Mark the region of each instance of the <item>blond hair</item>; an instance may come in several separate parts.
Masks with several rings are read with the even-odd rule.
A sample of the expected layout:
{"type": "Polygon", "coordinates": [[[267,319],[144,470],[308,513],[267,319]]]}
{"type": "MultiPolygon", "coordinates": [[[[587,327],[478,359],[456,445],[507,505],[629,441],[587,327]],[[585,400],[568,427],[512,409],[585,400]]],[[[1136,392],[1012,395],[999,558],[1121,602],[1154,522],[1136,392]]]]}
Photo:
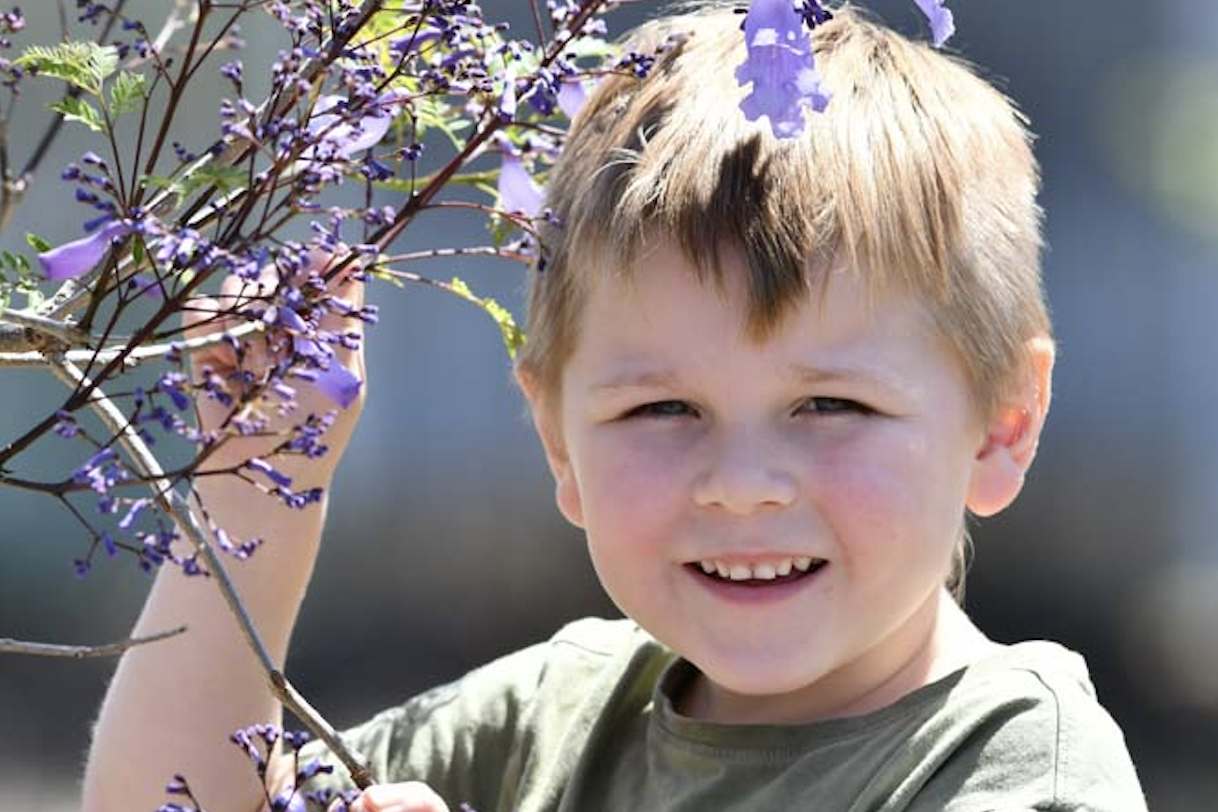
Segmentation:
{"type": "Polygon", "coordinates": [[[817,68],[833,97],[825,114],[807,114],[803,135],[784,141],[771,135],[765,121],[748,122],[737,105],[744,94],[733,73],[746,56],[739,15],[719,4],[644,24],[625,44],[632,51],[660,54],[646,79],[617,74],[603,79],[575,120],[562,158],[552,173],[547,196],[555,221],[542,230],[544,265],[530,278],[526,344],[518,364],[546,403],[561,399],[561,373],[577,343],[583,302],[598,274],[631,274],[649,236],[672,238],[705,282],[724,284],[720,251],[740,250],[747,261],[747,323],[751,339],[762,340],[820,284],[835,263],[865,274],[873,291],[897,286],[921,299],[959,360],[980,414],[990,416],[1027,364],[1027,341],[1051,331],[1040,278],[1041,211],[1036,201],[1040,179],[1025,122],[1012,103],[960,60],[908,39],[843,6],[812,35],[817,68]]]}

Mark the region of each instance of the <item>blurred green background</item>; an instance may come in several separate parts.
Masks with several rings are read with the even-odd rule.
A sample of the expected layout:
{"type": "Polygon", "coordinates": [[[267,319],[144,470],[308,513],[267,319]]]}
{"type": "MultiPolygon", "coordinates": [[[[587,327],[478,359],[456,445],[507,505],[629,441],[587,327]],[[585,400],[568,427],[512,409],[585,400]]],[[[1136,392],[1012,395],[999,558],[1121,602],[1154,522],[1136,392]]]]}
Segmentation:
{"type": "MultiPolygon", "coordinates": [[[[1021,104],[1039,135],[1047,225],[1046,275],[1060,346],[1053,413],[1026,493],[1012,510],[975,528],[977,555],[969,585],[969,610],[997,640],[1052,637],[1085,653],[1102,698],[1124,728],[1155,812],[1200,812],[1213,809],[1218,787],[1218,414],[1218,181],[1218,13],[1211,0],[957,3],[958,34],[951,44],[1021,104]]],[[[370,336],[372,398],[337,485],[323,558],[301,621],[289,671],[306,696],[342,726],[498,654],[546,636],[567,618],[615,611],[596,585],[579,537],[553,510],[550,484],[494,324],[473,308],[434,290],[382,286],[371,291],[384,316],[370,336]]],[[[0,490],[0,636],[70,643],[105,642],[126,636],[149,582],[126,562],[101,562],[85,581],[74,578],[71,563],[86,543],[67,515],[50,500],[0,490]]],[[[0,657],[0,810],[35,808],[47,812],[72,809],[90,721],[114,663],[0,657]]],[[[86,146],[69,132],[0,245],[20,251],[25,230],[59,241],[77,234],[86,209],[66,204],[57,169],[86,146]]],[[[10,440],[64,396],[58,384],[44,375],[6,370],[0,378],[0,443],[10,440]]],[[[460,275],[520,313],[523,274],[515,265],[465,262],[428,268],[437,276],[460,275]]],[[[471,244],[484,238],[476,222],[435,219],[425,227],[429,246],[471,244]]],[[[203,145],[215,131],[215,104],[193,106],[175,126],[189,145],[203,145]]],[[[925,38],[917,12],[907,0],[866,2],[894,27],[925,38]]],[[[9,123],[12,143],[27,144],[45,125],[33,87],[23,116],[9,123]]],[[[487,18],[509,19],[521,34],[532,29],[525,0],[486,0],[487,18]]],[[[249,25],[246,71],[279,45],[269,29],[249,25]]],[[[616,17],[618,30],[666,5],[658,0],[624,8],[616,17]]],[[[54,31],[54,7],[28,9],[33,31],[54,31]]],[[[150,27],[168,4],[146,0],[150,27]]]]}

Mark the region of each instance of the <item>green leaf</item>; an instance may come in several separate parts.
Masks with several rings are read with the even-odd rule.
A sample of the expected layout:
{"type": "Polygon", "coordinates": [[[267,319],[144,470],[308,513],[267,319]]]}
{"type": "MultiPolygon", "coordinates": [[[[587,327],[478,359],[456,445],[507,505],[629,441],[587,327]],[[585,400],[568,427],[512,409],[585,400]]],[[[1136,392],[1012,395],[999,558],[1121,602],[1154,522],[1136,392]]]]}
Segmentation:
{"type": "Polygon", "coordinates": [[[26,242],[39,253],[43,253],[51,250],[53,246],[43,238],[33,233],[26,233],[26,242]]]}
{"type": "Polygon", "coordinates": [[[33,44],[15,61],[16,65],[44,76],[60,79],[93,95],[100,96],[105,79],[116,70],[118,62],[117,48],[111,45],[103,46],[94,42],[81,40],[65,42],[50,47],[33,44]]]}
{"type": "Polygon", "coordinates": [[[183,195],[188,196],[197,191],[214,186],[220,193],[226,193],[246,186],[249,181],[249,170],[241,166],[226,166],[212,162],[200,165],[187,175],[179,179],[178,183],[183,195]]]}
{"type": "Polygon", "coordinates": [[[103,132],[105,128],[104,120],[98,110],[87,101],[78,97],[69,96],[56,103],[50,105],[50,108],[62,114],[65,121],[78,121],[96,132],[103,132]]]}
{"type": "Polygon", "coordinates": [[[45,296],[39,288],[35,287],[25,287],[20,290],[25,294],[27,301],[26,309],[31,311],[35,310],[43,304],[45,296]]]}
{"type": "MultiPolygon", "coordinates": [[[[30,261],[23,255],[15,254],[5,249],[0,255],[3,261],[3,267],[10,269],[20,277],[28,277],[30,270],[30,261]]],[[[0,280],[7,281],[7,276],[0,272],[0,280]]]]}
{"type": "Polygon", "coordinates": [[[145,79],[143,75],[123,71],[117,75],[111,88],[110,95],[112,111],[114,115],[120,115],[138,110],[146,98],[144,91],[145,79]]]}
{"type": "Polygon", "coordinates": [[[480,297],[474,294],[463,280],[457,277],[453,277],[451,282],[444,286],[453,293],[481,307],[499,325],[505,346],[510,357],[514,359],[516,354],[525,342],[525,335],[516,324],[510,312],[490,297],[480,297]]]}
{"type": "Polygon", "coordinates": [[[144,176],[143,181],[146,185],[167,189],[174,193],[183,197],[188,197],[196,192],[214,187],[221,194],[245,187],[249,181],[248,169],[238,166],[225,166],[212,163],[201,163],[177,177],[169,177],[154,175],[144,176]]]}

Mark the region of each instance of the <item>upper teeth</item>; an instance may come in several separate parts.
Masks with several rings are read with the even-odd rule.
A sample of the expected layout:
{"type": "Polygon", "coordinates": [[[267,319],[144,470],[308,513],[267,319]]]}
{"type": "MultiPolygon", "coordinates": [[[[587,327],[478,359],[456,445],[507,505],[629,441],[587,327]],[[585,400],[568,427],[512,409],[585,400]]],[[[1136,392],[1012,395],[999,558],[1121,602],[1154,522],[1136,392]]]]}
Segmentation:
{"type": "Polygon", "coordinates": [[[717,559],[702,560],[698,563],[705,573],[736,581],[755,579],[768,580],[789,575],[793,569],[806,573],[817,559],[805,556],[797,556],[774,559],[752,563],[734,562],[730,563],[717,559]]]}

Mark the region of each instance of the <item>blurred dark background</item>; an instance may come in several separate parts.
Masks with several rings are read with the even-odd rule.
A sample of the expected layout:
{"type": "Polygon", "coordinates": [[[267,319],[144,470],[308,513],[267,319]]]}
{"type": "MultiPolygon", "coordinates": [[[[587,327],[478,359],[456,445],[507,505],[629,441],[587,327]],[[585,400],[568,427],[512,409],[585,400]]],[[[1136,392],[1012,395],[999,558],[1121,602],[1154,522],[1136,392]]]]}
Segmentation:
{"type": "MultiPolygon", "coordinates": [[[[1021,104],[1038,134],[1047,222],[1046,276],[1060,347],[1053,412],[1027,491],[1012,510],[975,528],[977,554],[969,584],[969,610],[997,640],[1052,637],[1086,654],[1101,696],[1123,727],[1155,812],[1204,812],[1218,795],[1218,444],[1218,105],[1218,10],[1210,0],[977,3],[955,1],[958,34],[950,44],[1021,104]]],[[[346,726],[407,695],[549,633],[570,617],[615,612],[596,584],[578,534],[564,524],[552,506],[550,483],[494,324],[469,305],[430,289],[380,287],[371,291],[384,316],[369,338],[373,396],[337,483],[324,554],[299,628],[289,671],[303,692],[333,721],[346,726]]],[[[123,638],[134,620],[149,581],[127,563],[102,561],[84,581],[74,578],[71,563],[86,542],[68,516],[50,500],[0,490],[0,636],[68,643],[96,643],[123,638]]],[[[0,657],[0,809],[72,810],[91,718],[114,663],[0,657]]],[[[26,230],[60,241],[75,236],[86,210],[65,204],[57,168],[87,147],[73,132],[63,139],[0,247],[23,251],[26,230]]],[[[49,376],[5,370],[0,381],[0,444],[17,435],[64,394],[49,376]]],[[[460,275],[519,314],[524,272],[516,265],[466,262],[435,267],[434,276],[460,275]]],[[[472,244],[485,239],[477,223],[436,219],[427,225],[428,245],[472,244]]],[[[906,0],[864,2],[900,31],[926,37],[914,5],[906,0]]],[[[215,133],[215,106],[199,105],[177,128],[200,146],[215,133]]],[[[532,30],[525,0],[486,0],[487,17],[510,20],[521,35],[532,30]]],[[[33,91],[24,117],[10,123],[10,141],[27,145],[46,123],[33,91]]],[[[277,42],[269,28],[248,26],[247,76],[277,42]]],[[[617,31],[667,4],[642,2],[616,13],[617,31]]],[[[53,5],[28,10],[33,31],[54,31],[53,5]]],[[[168,4],[143,2],[150,26],[168,4]]]]}

